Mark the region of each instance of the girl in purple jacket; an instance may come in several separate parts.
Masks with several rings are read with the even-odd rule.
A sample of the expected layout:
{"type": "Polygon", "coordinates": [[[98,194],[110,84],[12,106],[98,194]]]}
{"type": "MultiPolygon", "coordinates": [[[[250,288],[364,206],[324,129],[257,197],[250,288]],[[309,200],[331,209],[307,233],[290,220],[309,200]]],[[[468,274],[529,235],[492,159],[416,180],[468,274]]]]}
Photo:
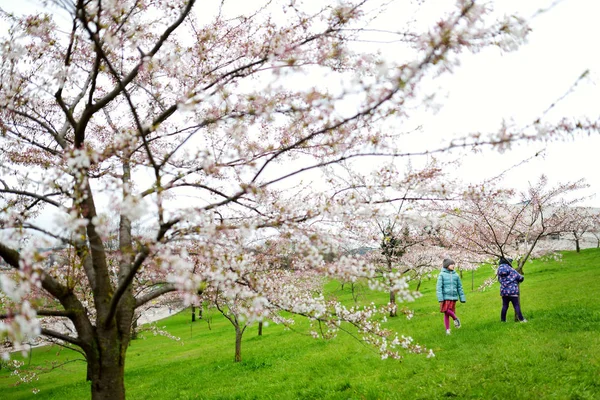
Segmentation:
{"type": "Polygon", "coordinates": [[[523,317],[520,306],[519,297],[519,283],[523,281],[524,277],[515,270],[511,265],[512,259],[501,257],[499,261],[499,267],[497,271],[498,279],[500,283],[500,293],[502,300],[501,321],[506,323],[506,316],[509,305],[509,303],[512,303],[514,309],[518,320],[521,322],[527,322],[527,320],[523,317]]]}

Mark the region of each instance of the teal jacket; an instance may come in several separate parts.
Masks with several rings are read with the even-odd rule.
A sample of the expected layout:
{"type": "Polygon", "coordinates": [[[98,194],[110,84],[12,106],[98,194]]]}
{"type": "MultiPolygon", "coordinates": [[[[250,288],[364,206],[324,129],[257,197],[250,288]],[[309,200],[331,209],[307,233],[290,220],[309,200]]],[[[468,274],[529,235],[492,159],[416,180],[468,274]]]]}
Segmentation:
{"type": "Polygon", "coordinates": [[[454,271],[444,268],[443,269],[438,277],[436,289],[437,298],[439,302],[446,300],[459,300],[464,303],[466,299],[463,289],[461,280],[458,274],[454,271]]]}

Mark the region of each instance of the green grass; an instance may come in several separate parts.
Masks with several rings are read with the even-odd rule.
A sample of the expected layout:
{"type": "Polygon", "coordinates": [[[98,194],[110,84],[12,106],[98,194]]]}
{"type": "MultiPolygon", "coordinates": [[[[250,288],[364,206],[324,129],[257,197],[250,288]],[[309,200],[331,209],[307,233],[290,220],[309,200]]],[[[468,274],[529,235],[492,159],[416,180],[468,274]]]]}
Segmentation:
{"type": "MultiPolygon", "coordinates": [[[[565,252],[562,262],[536,261],[526,265],[522,294],[523,311],[529,323],[499,323],[500,301],[498,284],[483,292],[471,291],[471,272],[466,272],[463,277],[468,303],[456,306],[464,327],[446,336],[435,296],[435,280],[424,282],[420,299],[408,305],[416,312],[411,321],[402,316],[389,321],[391,327],[434,350],[436,357],[428,360],[424,355],[406,355],[403,360],[381,360],[377,354],[348,335],[342,334],[330,341],[316,340],[304,335],[306,323],[299,323],[296,332],[271,324],[258,337],[256,327],[250,327],[244,335],[241,363],[234,363],[234,333],[230,323],[214,314],[210,330],[204,321],[191,324],[188,311],[159,322],[175,335],[181,337],[184,345],[165,338],[152,336],[132,342],[127,355],[125,380],[128,399],[430,399],[457,398],[514,399],[600,399],[600,250],[590,249],[579,253],[565,252]]],[[[85,380],[85,364],[79,361],[42,373],[51,363],[81,358],[77,353],[62,350],[57,358],[58,347],[34,349],[27,370],[40,372],[38,382],[13,386],[15,378],[0,370],[0,399],[26,399],[34,397],[30,391],[34,386],[42,391],[34,398],[45,399],[85,399],[90,397],[89,384],[85,380]]],[[[483,268],[473,274],[475,288],[491,275],[490,269],[483,268]]],[[[374,300],[381,304],[386,303],[386,294],[363,292],[363,300],[374,300]]],[[[344,291],[335,282],[328,287],[340,299],[350,299],[348,288],[344,291]]]]}

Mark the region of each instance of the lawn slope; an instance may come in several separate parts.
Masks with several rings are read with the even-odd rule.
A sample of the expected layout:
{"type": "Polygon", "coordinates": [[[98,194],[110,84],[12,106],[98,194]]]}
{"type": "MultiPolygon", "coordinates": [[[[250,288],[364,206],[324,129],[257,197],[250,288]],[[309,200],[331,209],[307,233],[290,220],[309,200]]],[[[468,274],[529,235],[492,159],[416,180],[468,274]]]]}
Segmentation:
{"type": "MultiPolygon", "coordinates": [[[[146,338],[134,341],[127,352],[126,379],[127,399],[422,399],[453,398],[520,399],[594,399],[600,397],[600,249],[587,249],[580,253],[566,252],[561,262],[537,260],[526,265],[522,294],[523,311],[529,323],[499,323],[500,301],[498,283],[484,291],[477,291],[478,286],[493,274],[490,268],[482,268],[473,274],[465,272],[462,278],[468,301],[456,308],[464,327],[446,336],[435,296],[435,279],[423,283],[421,288],[423,296],[407,306],[414,310],[415,317],[409,320],[402,316],[390,320],[388,326],[435,351],[436,357],[428,359],[423,355],[406,355],[402,361],[380,359],[376,352],[348,335],[342,334],[330,341],[315,340],[306,335],[306,323],[300,321],[293,332],[272,324],[258,337],[256,327],[250,327],[244,335],[241,363],[234,363],[234,331],[227,321],[215,314],[211,315],[210,329],[206,321],[191,322],[188,311],[158,322],[172,334],[181,338],[180,342],[146,333],[146,338]]],[[[85,365],[79,354],[56,347],[34,349],[24,369],[40,376],[36,382],[14,386],[15,380],[6,369],[0,370],[0,399],[28,399],[34,397],[31,388],[39,388],[38,399],[89,399],[89,383],[85,382],[85,365]]],[[[334,282],[329,285],[331,293],[341,299],[351,301],[350,291],[334,282]]],[[[363,290],[360,300],[386,303],[386,294],[363,290]]]]}

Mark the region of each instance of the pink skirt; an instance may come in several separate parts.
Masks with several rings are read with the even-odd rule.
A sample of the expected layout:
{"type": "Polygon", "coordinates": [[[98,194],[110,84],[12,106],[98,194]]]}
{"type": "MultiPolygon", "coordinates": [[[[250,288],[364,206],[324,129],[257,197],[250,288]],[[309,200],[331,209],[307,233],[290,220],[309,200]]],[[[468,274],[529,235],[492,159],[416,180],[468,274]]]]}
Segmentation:
{"type": "Polygon", "coordinates": [[[445,313],[448,310],[452,310],[450,311],[455,312],[456,308],[456,300],[445,300],[441,302],[440,303],[440,311],[441,313],[445,313]]]}

